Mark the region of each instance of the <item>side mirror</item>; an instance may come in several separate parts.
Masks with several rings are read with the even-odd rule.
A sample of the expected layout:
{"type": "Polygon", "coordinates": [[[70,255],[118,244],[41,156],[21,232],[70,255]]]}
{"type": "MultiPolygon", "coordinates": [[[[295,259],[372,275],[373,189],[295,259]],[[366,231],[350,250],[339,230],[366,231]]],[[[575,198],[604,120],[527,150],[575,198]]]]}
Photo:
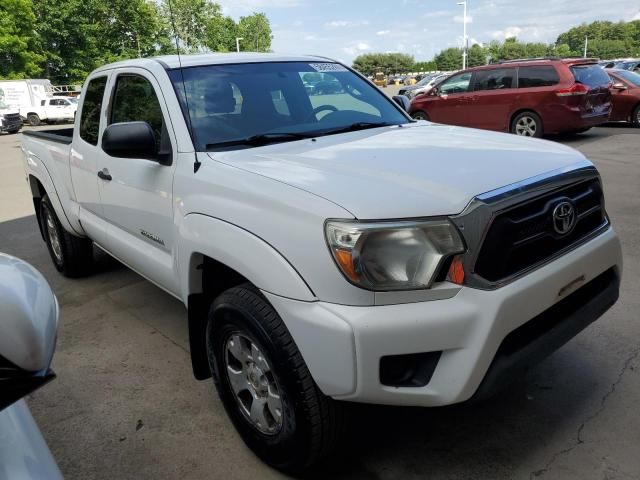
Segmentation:
{"type": "Polygon", "coordinates": [[[55,375],[49,368],[55,348],[59,311],[57,301],[47,282],[39,272],[24,261],[4,254],[0,254],[0,317],[3,323],[0,339],[0,411],[53,379],[55,375]]]}
{"type": "Polygon", "coordinates": [[[396,95],[391,98],[406,112],[409,112],[411,104],[411,102],[406,96],[402,95],[396,95]]]}
{"type": "Polygon", "coordinates": [[[102,148],[104,152],[113,157],[126,158],[134,158],[154,160],[158,160],[158,156],[156,144],[156,137],[154,132],[150,125],[146,122],[140,121],[131,122],[115,123],[108,126],[103,133],[102,142],[102,148]]]}
{"type": "Polygon", "coordinates": [[[622,91],[623,90],[627,90],[628,87],[622,83],[614,83],[611,88],[622,91]]]}

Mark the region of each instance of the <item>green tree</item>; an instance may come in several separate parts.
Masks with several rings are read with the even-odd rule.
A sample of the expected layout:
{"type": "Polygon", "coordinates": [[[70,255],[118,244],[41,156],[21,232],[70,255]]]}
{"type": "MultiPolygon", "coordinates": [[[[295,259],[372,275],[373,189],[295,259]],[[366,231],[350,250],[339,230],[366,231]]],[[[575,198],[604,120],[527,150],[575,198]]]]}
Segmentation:
{"type": "Polygon", "coordinates": [[[27,0],[1,0],[0,5],[0,78],[26,78],[32,76],[39,76],[41,72],[40,64],[43,58],[36,50],[36,38],[34,32],[36,21],[31,1],[27,0]]]}
{"type": "Polygon", "coordinates": [[[478,44],[474,44],[468,51],[468,60],[467,62],[469,67],[472,67],[484,65],[487,63],[487,58],[489,54],[487,49],[482,46],[478,44]]]}
{"type": "Polygon", "coordinates": [[[436,71],[437,69],[437,65],[433,60],[431,61],[426,61],[416,62],[412,68],[413,73],[414,72],[425,72],[436,71]]]}
{"type": "Polygon", "coordinates": [[[445,71],[449,71],[458,70],[462,68],[462,49],[453,47],[444,50],[435,56],[434,60],[437,65],[438,70],[445,71]]]}
{"type": "Polygon", "coordinates": [[[594,56],[605,58],[636,56],[640,55],[640,20],[628,22],[595,21],[589,24],[583,24],[572,28],[566,32],[560,34],[557,40],[557,44],[566,44],[574,54],[583,55],[584,51],[585,38],[588,38],[588,56],[594,56]]]}
{"type": "Polygon", "coordinates": [[[238,26],[232,18],[221,15],[216,15],[211,19],[207,25],[206,36],[206,47],[212,51],[225,52],[236,51],[236,37],[238,37],[238,26]]]}
{"type": "Polygon", "coordinates": [[[163,0],[162,9],[165,18],[169,20],[175,29],[175,34],[179,41],[180,47],[187,53],[192,53],[204,50],[207,45],[210,33],[209,28],[213,19],[222,15],[220,5],[208,0],[170,0],[163,0]]]}
{"type": "Polygon", "coordinates": [[[37,17],[37,29],[39,46],[44,56],[43,67],[46,77],[51,79],[53,83],[69,83],[82,82],[89,72],[102,64],[122,59],[153,55],[170,49],[169,27],[160,14],[157,4],[151,0],[112,0],[108,3],[100,0],[32,0],[37,17]]]}
{"type": "Polygon", "coordinates": [[[372,75],[379,71],[389,74],[394,73],[404,73],[412,71],[415,67],[415,63],[414,59],[411,55],[400,53],[368,53],[357,56],[353,63],[353,67],[365,75],[372,75]]]}
{"type": "Polygon", "coordinates": [[[271,47],[272,33],[269,21],[264,13],[253,13],[253,15],[241,17],[238,23],[237,28],[238,36],[244,38],[240,43],[240,51],[270,52],[271,47]]]}

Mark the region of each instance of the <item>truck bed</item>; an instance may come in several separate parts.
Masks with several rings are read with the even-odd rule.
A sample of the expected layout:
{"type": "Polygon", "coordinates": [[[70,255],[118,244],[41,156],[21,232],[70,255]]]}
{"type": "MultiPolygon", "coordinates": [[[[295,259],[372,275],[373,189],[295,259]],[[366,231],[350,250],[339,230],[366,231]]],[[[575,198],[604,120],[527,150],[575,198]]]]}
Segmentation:
{"type": "Polygon", "coordinates": [[[60,129],[52,129],[32,131],[23,131],[22,134],[28,136],[39,138],[47,140],[58,143],[66,144],[67,145],[71,144],[73,135],[73,127],[68,128],[60,129]]]}

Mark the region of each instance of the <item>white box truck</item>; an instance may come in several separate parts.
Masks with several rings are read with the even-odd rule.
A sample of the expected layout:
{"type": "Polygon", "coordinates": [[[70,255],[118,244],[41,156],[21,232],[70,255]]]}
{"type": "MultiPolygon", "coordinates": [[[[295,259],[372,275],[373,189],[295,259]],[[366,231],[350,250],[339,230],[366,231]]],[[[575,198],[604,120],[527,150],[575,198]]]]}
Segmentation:
{"type": "Polygon", "coordinates": [[[48,79],[25,79],[19,80],[0,81],[0,88],[4,91],[5,102],[8,106],[19,111],[21,118],[31,125],[36,126],[43,122],[73,121],[77,107],[77,103],[73,97],[53,96],[58,89],[52,85],[48,79]]]}

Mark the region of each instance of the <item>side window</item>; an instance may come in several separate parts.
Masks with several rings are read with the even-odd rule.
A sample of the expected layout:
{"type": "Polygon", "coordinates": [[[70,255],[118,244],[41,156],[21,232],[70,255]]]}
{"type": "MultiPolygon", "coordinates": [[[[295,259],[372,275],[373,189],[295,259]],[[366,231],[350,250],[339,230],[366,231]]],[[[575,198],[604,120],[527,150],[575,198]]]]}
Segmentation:
{"type": "Polygon", "coordinates": [[[90,144],[97,145],[99,133],[100,115],[105,87],[106,88],[107,76],[96,78],[90,81],[86,89],[83,102],[79,133],[81,138],[90,144]]]}
{"type": "Polygon", "coordinates": [[[446,94],[463,93],[468,91],[469,89],[472,73],[467,71],[466,73],[455,75],[450,78],[446,80],[440,85],[439,90],[442,94],[446,94]]]}
{"type": "Polygon", "coordinates": [[[500,69],[484,70],[476,72],[474,84],[474,91],[482,91],[508,89],[515,87],[516,70],[512,68],[510,69],[500,69]]]}
{"type": "Polygon", "coordinates": [[[558,84],[560,80],[559,76],[556,70],[553,66],[546,66],[519,67],[519,73],[518,88],[544,87],[558,84]]]}
{"type": "Polygon", "coordinates": [[[46,106],[46,100],[41,100],[41,106],[46,106]]]}
{"type": "Polygon", "coordinates": [[[110,124],[123,122],[144,121],[150,125],[155,134],[157,147],[159,148],[163,130],[163,117],[161,108],[153,87],[149,81],[143,77],[136,75],[123,74],[118,76],[114,92],[109,123],[110,124]]]}

